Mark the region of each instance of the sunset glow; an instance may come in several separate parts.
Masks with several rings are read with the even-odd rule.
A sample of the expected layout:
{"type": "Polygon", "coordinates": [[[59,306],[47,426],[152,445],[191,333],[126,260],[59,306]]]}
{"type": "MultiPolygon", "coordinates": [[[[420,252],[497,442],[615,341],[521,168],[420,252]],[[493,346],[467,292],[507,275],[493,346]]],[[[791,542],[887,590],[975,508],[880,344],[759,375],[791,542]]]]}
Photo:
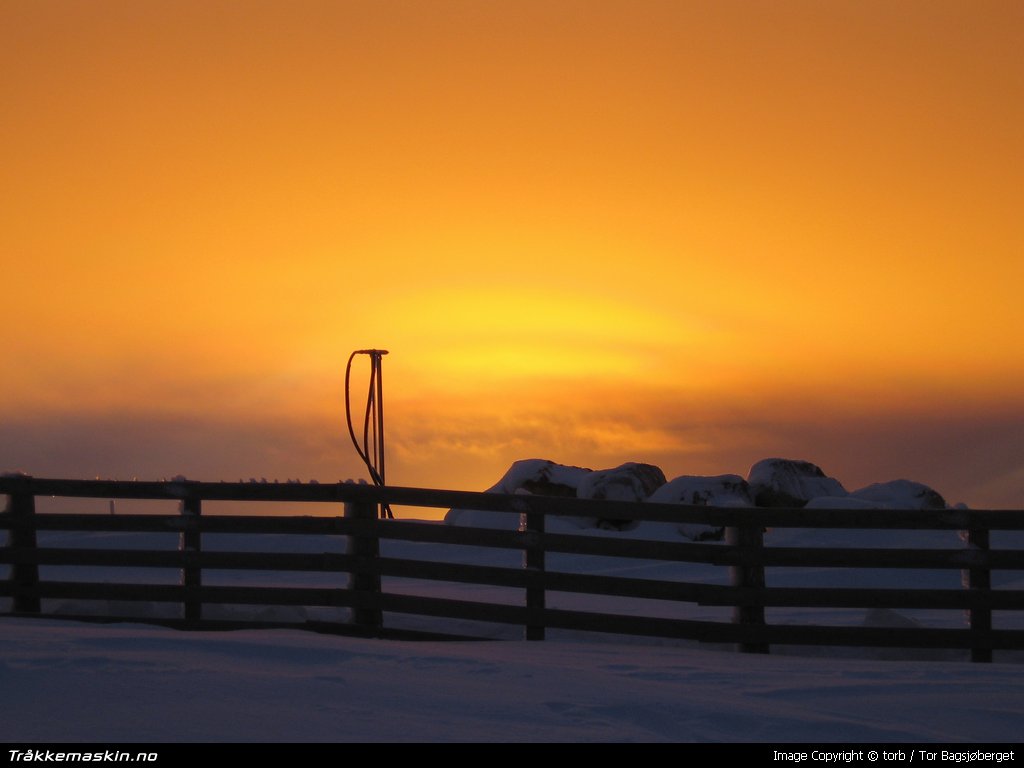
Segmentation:
{"type": "Polygon", "coordinates": [[[975,506],[1024,505],[1024,227],[1024,140],[1024,6],[1014,2],[288,2],[89,2],[14,0],[0,4],[0,143],[0,235],[5,311],[0,330],[0,469],[61,476],[339,479],[360,474],[343,426],[343,363],[353,348],[389,348],[384,367],[392,483],[479,489],[494,483],[512,460],[536,456],[597,468],[632,460],[658,463],[668,475],[740,472],[770,454],[814,460],[849,486],[907,476],[975,506]]]}

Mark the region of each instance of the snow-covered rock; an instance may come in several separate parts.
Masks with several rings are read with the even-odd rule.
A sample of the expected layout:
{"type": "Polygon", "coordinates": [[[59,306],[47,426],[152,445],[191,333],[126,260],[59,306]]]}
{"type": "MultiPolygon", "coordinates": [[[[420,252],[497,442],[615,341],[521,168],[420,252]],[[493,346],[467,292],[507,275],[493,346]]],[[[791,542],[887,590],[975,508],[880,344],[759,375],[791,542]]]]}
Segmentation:
{"type": "Polygon", "coordinates": [[[665,484],[649,497],[649,502],[674,503],[702,506],[753,507],[754,503],[747,481],[734,473],[716,476],[680,476],[665,484]]]}
{"type": "MultiPolygon", "coordinates": [[[[705,506],[732,507],[754,507],[754,502],[747,481],[738,475],[728,474],[717,476],[680,476],[665,484],[649,497],[649,502],[705,506]]],[[[678,532],[685,537],[695,541],[720,540],[724,532],[724,528],[696,523],[684,523],[677,526],[678,532]]]]}
{"type": "Polygon", "coordinates": [[[946,501],[938,492],[926,485],[904,479],[870,485],[850,493],[850,498],[870,502],[880,508],[895,509],[932,509],[939,510],[948,508],[946,501]]]}
{"type": "MultiPolygon", "coordinates": [[[[492,493],[526,493],[549,496],[576,497],[578,488],[585,477],[592,473],[591,469],[558,464],[550,460],[538,459],[527,459],[514,462],[498,482],[485,492],[492,493]]],[[[444,519],[446,523],[464,526],[513,530],[519,526],[518,516],[508,513],[482,510],[450,509],[444,519]]]]}
{"type": "MultiPolygon", "coordinates": [[[[719,507],[805,507],[817,509],[945,509],[949,506],[940,494],[926,485],[906,480],[876,483],[849,494],[838,479],[827,476],[820,467],[810,462],[769,457],[752,465],[746,480],[737,475],[703,476],[680,476],[666,483],[664,472],[654,465],[630,462],[611,469],[595,470],[538,459],[517,460],[488,493],[513,493],[599,500],[640,501],[719,507]]],[[[514,530],[521,522],[515,514],[477,510],[451,509],[444,518],[447,523],[466,526],[514,530]]],[[[636,521],[590,518],[551,517],[562,531],[600,528],[631,531],[638,527],[636,521]]],[[[720,527],[689,523],[671,526],[673,531],[690,540],[719,540],[723,532],[720,527]]],[[[643,523],[645,527],[662,525],[643,523]]]]}
{"type": "Polygon", "coordinates": [[[549,460],[537,459],[515,461],[502,478],[487,492],[504,493],[514,493],[521,489],[533,494],[553,496],[575,497],[580,483],[593,471],[587,468],[559,464],[549,460]]]}
{"type": "Polygon", "coordinates": [[[809,500],[821,497],[845,497],[848,493],[839,481],[826,475],[821,468],[811,462],[776,458],[768,458],[755,463],[749,471],[747,479],[756,505],[762,507],[804,507],[809,500]]]}
{"type": "Polygon", "coordinates": [[[630,501],[643,501],[667,482],[662,470],[654,465],[630,462],[611,469],[593,471],[582,477],[576,493],[579,498],[630,501]]]}
{"type": "MultiPolygon", "coordinates": [[[[667,481],[661,469],[654,465],[630,462],[611,469],[590,472],[581,478],[577,491],[577,497],[584,499],[628,501],[644,501],[667,481]]],[[[593,519],[577,518],[582,527],[595,527],[620,530],[636,528],[637,521],[608,519],[593,519]]]]}
{"type": "MultiPolygon", "coordinates": [[[[549,460],[528,459],[515,462],[498,482],[487,491],[491,493],[525,493],[539,495],[600,500],[642,501],[665,482],[664,472],[654,465],[629,462],[614,468],[596,471],[586,468],[559,464],[549,460]]],[[[512,530],[518,526],[519,520],[513,514],[476,510],[452,509],[445,515],[445,521],[450,524],[512,530]]],[[[634,521],[591,518],[567,518],[563,521],[571,528],[607,528],[620,530],[635,527],[634,521]]]]}

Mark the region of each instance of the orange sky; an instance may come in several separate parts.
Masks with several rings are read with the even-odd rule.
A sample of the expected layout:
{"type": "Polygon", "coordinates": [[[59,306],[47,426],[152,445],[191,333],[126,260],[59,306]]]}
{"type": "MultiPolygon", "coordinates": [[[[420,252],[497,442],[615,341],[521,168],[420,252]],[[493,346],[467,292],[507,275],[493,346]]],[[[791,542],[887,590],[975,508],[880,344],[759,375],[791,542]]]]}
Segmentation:
{"type": "Polygon", "coordinates": [[[516,459],[537,456],[599,468],[633,460],[658,462],[667,474],[739,472],[769,454],[811,459],[851,486],[909,476],[978,507],[1024,505],[1023,208],[1024,6],[1017,2],[499,2],[178,2],[5,0],[0,6],[0,238],[5,310],[0,328],[0,467],[45,475],[230,479],[253,476],[337,479],[359,472],[342,423],[342,366],[352,348],[384,346],[390,480],[398,484],[486,488],[516,459]]]}

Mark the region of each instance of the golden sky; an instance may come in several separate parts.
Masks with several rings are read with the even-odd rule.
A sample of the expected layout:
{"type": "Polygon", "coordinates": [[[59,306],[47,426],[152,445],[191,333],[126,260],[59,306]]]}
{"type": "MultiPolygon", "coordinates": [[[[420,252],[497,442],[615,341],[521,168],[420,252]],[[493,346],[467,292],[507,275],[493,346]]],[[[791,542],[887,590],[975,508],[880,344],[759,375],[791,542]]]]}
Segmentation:
{"type": "Polygon", "coordinates": [[[0,333],[0,468],[66,476],[339,479],[360,472],[343,427],[342,386],[345,359],[353,348],[384,346],[390,481],[405,485],[483,489],[515,459],[538,456],[600,468],[631,460],[657,462],[668,475],[737,472],[771,454],[814,460],[849,486],[908,476],[975,506],[1024,505],[1024,233],[1024,6],[1018,2],[559,1],[291,2],[3,0],[0,4],[0,246],[4,310],[0,333]]]}

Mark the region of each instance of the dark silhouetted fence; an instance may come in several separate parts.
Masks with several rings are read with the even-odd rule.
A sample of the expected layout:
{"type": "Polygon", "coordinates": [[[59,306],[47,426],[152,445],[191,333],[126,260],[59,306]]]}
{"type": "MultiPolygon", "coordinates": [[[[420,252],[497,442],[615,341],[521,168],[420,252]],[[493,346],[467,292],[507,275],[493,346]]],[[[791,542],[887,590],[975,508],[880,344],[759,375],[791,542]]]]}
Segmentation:
{"type": "Polygon", "coordinates": [[[1024,590],[992,588],[992,570],[1024,570],[1024,551],[989,549],[990,530],[1024,530],[1024,511],[743,509],[619,502],[346,484],[300,484],[90,481],[0,477],[0,492],[9,498],[0,525],[9,532],[0,563],[9,565],[9,577],[0,583],[0,597],[10,598],[9,616],[41,616],[49,599],[163,603],[181,607],[173,618],[128,616],[112,610],[98,620],[141,620],[188,629],[294,626],[339,633],[387,637],[451,637],[457,634],[404,630],[386,625],[387,613],[522,625],[527,639],[543,639],[550,628],[738,644],[741,650],[761,653],[778,644],[968,649],[975,661],[991,661],[993,650],[1024,649],[1024,630],[993,628],[992,612],[1024,610],[1024,590]],[[763,546],[765,527],[944,530],[969,532],[967,546],[939,549],[763,546]],[[773,586],[765,572],[778,567],[849,569],[933,569],[965,572],[965,589],[910,589],[895,583],[883,587],[773,586]],[[773,607],[935,609],[966,612],[966,625],[940,628],[917,626],[879,627],[768,623],[764,609],[773,607]],[[550,553],[707,564],[730,575],[721,584],[556,571],[546,566],[550,553]],[[551,516],[705,524],[726,527],[726,542],[675,542],[545,531],[545,521],[551,516]],[[718,620],[584,610],[549,607],[546,596],[553,591],[621,598],[732,608],[732,617],[718,620]],[[524,554],[521,568],[382,556],[381,539],[518,550],[524,554]],[[472,528],[422,521],[376,519],[379,505],[486,510],[521,516],[519,530],[472,528]],[[180,536],[176,550],[41,546],[39,531],[166,532],[180,536]],[[203,534],[237,534],[289,534],[347,538],[320,553],[204,550],[203,534]],[[37,497],[174,500],[180,503],[178,514],[77,514],[36,512],[37,497]],[[455,582],[523,590],[520,604],[405,594],[382,588],[382,577],[455,582]],[[348,621],[291,623],[255,619],[214,619],[204,615],[216,604],[263,606],[322,606],[351,608],[348,621]],[[52,566],[134,567],[177,570],[179,584],[41,579],[40,569],[52,566]],[[345,506],[343,516],[204,515],[203,502],[245,502],[332,503],[345,506]],[[209,585],[203,572],[233,570],[338,574],[329,586],[209,585]]]}

